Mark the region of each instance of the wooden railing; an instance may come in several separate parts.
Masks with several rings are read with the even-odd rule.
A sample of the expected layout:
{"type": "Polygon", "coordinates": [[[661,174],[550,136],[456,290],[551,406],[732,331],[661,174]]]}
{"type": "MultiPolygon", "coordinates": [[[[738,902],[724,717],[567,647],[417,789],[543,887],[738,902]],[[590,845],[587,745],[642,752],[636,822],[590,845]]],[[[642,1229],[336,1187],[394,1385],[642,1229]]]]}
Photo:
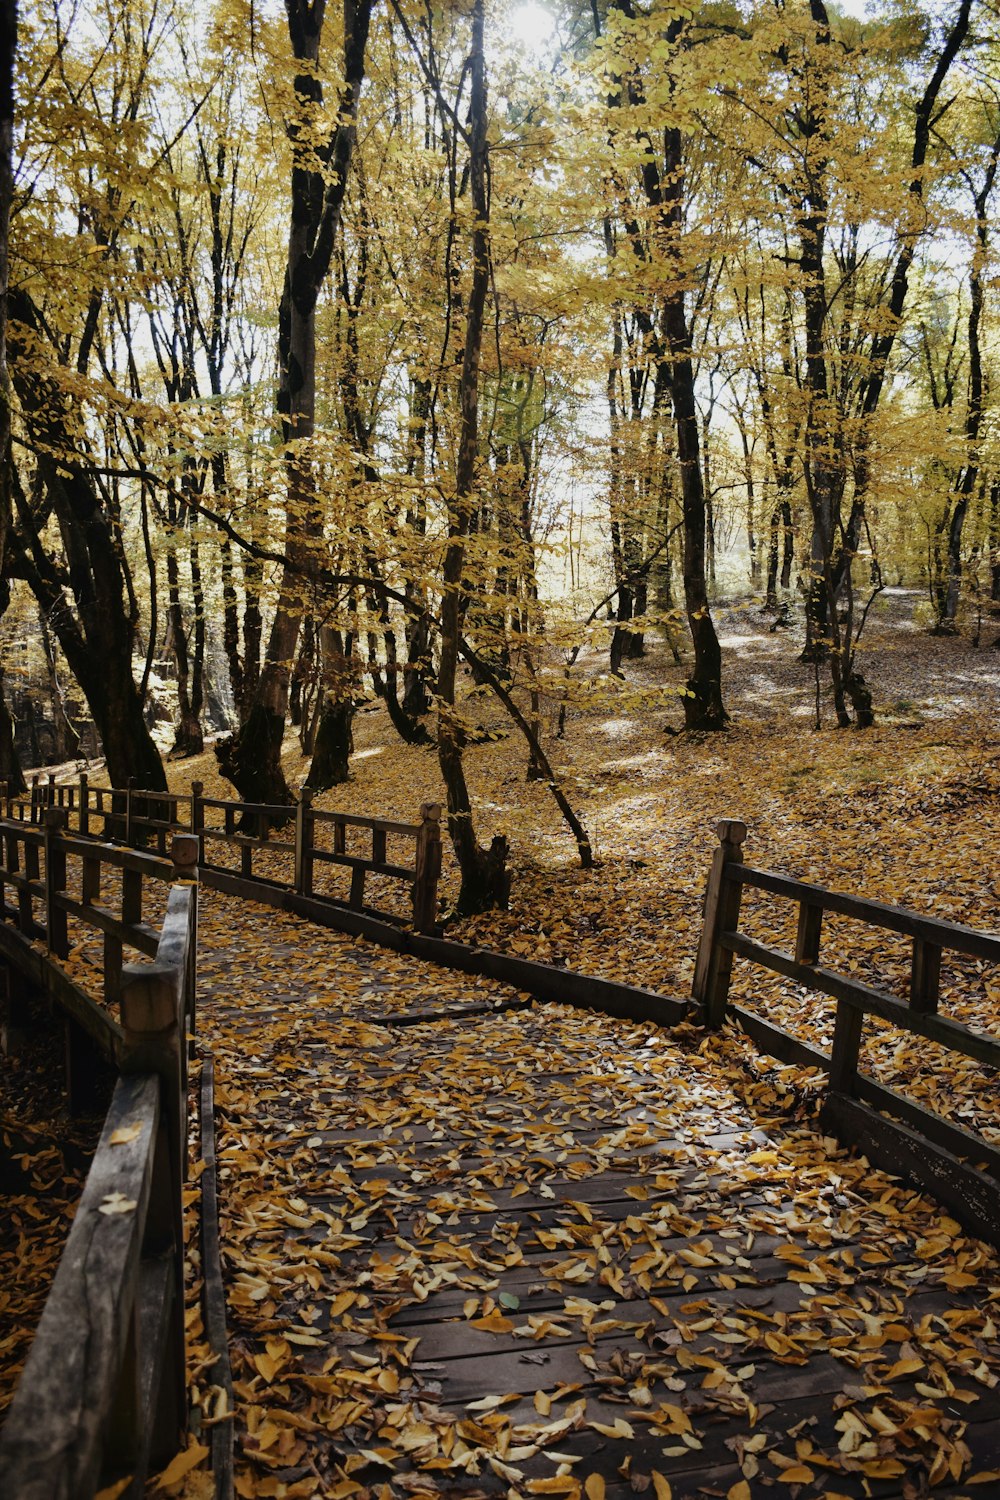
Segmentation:
{"type": "Polygon", "coordinates": [[[73,783],[58,783],[54,776],[35,778],[28,797],[16,798],[2,785],[0,794],[8,819],[38,825],[53,808],[74,820],[81,835],[155,846],[162,855],[173,833],[182,829],[196,834],[200,842],[199,864],[203,871],[232,873],[215,852],[224,847],[238,852],[240,878],[267,882],[308,897],[316,895],[315,874],[317,865],[339,866],[351,871],[350,893],[344,905],[357,912],[366,909],[366,880],[371,874],[403,882],[410,886],[413,926],[419,932],[433,932],[437,917],[437,891],[441,870],[441,804],[423,803],[416,824],[315,809],[310,788],[303,788],[295,807],[205,797],[202,782],[194,781],[190,793],[155,792],[130,785],[123,789],[91,785],[86,773],[73,783]],[[348,829],[370,835],[370,850],[348,847],[348,829]],[[274,856],[284,856],[287,866],[285,877],[274,875],[274,856]],[[268,873],[263,876],[253,863],[256,855],[268,856],[268,873]],[[290,836],[280,837],[280,825],[290,824],[290,836]]]}
{"type": "Polygon", "coordinates": [[[952,952],[1000,965],[1000,936],[747,866],[742,859],[747,827],[738,820],[725,820],[716,827],[720,843],[710,871],[693,990],[707,1025],[715,1029],[733,1012],[755,1040],[778,1057],[825,1069],[830,1079],[822,1115],[829,1129],[889,1169],[918,1179],[978,1232],[998,1243],[1000,1233],[1000,1152],[977,1134],[874,1082],[858,1070],[866,1016],[875,1016],[912,1035],[922,1037],[994,1069],[1000,1067],[1000,1037],[991,1036],[939,1013],[942,953],[952,952]],[[835,1023],[830,1054],[797,1042],[780,1028],[729,1002],[733,957],[740,957],[837,1000],[835,1023]],[[836,913],[911,939],[909,996],[907,1000],[826,967],[820,962],[824,913],[836,913]],[[752,939],[739,930],[743,891],[750,887],[796,903],[799,911],[794,955],[752,939]],[[876,1109],[895,1116],[903,1126],[872,1113],[876,1109]],[[985,1174],[966,1164],[970,1161],[985,1168],[985,1174]]]}
{"type": "MultiPolygon", "coordinates": [[[[2,879],[18,892],[19,907],[4,912],[27,930],[2,924],[10,964],[24,958],[29,938],[44,930],[51,955],[65,954],[67,914],[104,934],[106,961],[104,1005],[88,997],[94,1015],[107,1014],[104,1042],[111,1041],[120,1075],[73,1224],[22,1375],[0,1434],[0,1494],[7,1500],[88,1500],[98,1488],[132,1478],[121,1494],[141,1497],[148,1468],[167,1461],[180,1444],[186,1423],[182,1201],[187,1155],[187,1027],[193,1021],[197,934],[196,839],[175,840],[173,865],[63,836],[59,826],[66,809],[50,809],[43,837],[44,880],[24,868],[38,863],[37,829],[5,821],[2,825],[6,859],[2,879]],[[185,881],[170,887],[163,926],[154,935],[141,924],[141,880],[149,875],[168,880],[180,872],[185,881]],[[95,905],[103,865],[121,871],[130,907],[128,922],[95,905]],[[83,889],[80,901],[66,893],[64,875],[67,858],[81,861],[83,889]],[[121,945],[149,952],[152,962],[121,966],[121,945]],[[44,903],[44,928],[31,911],[35,902],[44,903]],[[116,1022],[105,1009],[112,1003],[120,1015],[116,1022]],[[9,938],[27,945],[19,956],[9,938]]],[[[56,971],[55,962],[31,950],[43,966],[56,971]]],[[[61,1001],[65,993],[57,981],[47,987],[61,1001]]],[[[21,970],[38,979],[37,966],[26,962],[21,970]]]]}
{"type": "MultiPolygon", "coordinates": [[[[67,808],[41,808],[42,824],[14,819],[0,820],[3,855],[0,872],[0,956],[11,961],[4,1025],[5,1033],[16,1035],[22,1026],[23,987],[28,982],[46,991],[61,1005],[67,1016],[67,1086],[72,1108],[86,1103],[94,1048],[115,1063],[123,1040],[113,1012],[122,986],[124,950],[156,958],[163,935],[143,920],[147,884],[197,879],[198,840],[190,835],[174,835],[170,860],[66,833],[67,808]],[[42,939],[51,958],[66,959],[70,950],[68,921],[72,918],[101,937],[101,1005],[57,964],[46,961],[31,940],[42,939]],[[113,894],[117,911],[107,904],[113,894]]],[[[193,1032],[195,1023],[195,988],[193,969],[185,989],[188,1029],[193,1032]]]]}

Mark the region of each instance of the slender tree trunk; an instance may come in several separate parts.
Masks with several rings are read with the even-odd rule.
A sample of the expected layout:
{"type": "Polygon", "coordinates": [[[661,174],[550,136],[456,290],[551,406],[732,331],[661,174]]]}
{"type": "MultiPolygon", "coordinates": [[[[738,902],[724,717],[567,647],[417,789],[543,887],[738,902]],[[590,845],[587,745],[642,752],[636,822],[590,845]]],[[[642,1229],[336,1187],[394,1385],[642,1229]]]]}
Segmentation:
{"type": "Polygon", "coordinates": [[[461,382],[461,429],[442,580],[440,663],[438,673],[438,757],[447,795],[449,832],[461,874],[458,910],[468,913],[506,904],[510,884],[505,870],[507,840],[495,839],[489,852],[482,849],[477,840],[463,761],[464,736],[456,711],[456,682],[465,598],[462,584],[467,540],[474,506],[478,449],[479,372],[485,303],[490,279],[487,107],[484,43],[484,0],[473,0],[470,57],[470,148],[469,183],[475,221],[472,236],[472,281],[468,298],[461,382]]]}
{"type": "Polygon", "coordinates": [[[974,200],[977,238],[970,277],[970,309],[967,328],[969,359],[969,384],[965,423],[966,459],[954,490],[948,528],[946,581],[937,627],[943,631],[955,631],[962,576],[962,535],[969,504],[979,478],[979,440],[983,417],[984,383],[980,330],[984,300],[983,272],[987,262],[988,246],[988,207],[1000,159],[1000,133],[994,141],[983,183],[974,200]]]}
{"type": "MultiPolygon", "coordinates": [[[[677,452],[684,523],[683,571],[685,603],[695,658],[684,696],[685,728],[694,731],[722,730],[728,721],[721,691],[721,650],[710,611],[706,573],[707,506],[699,448],[699,430],[690,334],[687,320],[683,282],[678,278],[665,293],[664,320],[672,363],[671,394],[677,438],[677,452]]],[[[670,127],[664,133],[665,142],[662,192],[671,252],[675,253],[680,230],[685,180],[682,137],[678,128],[670,127]]]]}

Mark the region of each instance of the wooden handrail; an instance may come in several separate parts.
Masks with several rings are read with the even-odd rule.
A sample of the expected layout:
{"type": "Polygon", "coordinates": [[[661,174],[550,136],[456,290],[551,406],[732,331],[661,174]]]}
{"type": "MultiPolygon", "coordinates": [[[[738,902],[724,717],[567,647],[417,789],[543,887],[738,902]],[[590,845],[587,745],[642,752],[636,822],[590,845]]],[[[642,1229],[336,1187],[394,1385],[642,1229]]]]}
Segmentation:
{"type": "MultiPolygon", "coordinates": [[[[742,862],[747,826],[739,820],[725,820],[716,825],[719,842],[710,871],[692,992],[708,1027],[718,1028],[727,1017],[733,957],[738,956],[837,1000],[833,1038],[829,1055],[810,1047],[809,1065],[825,1067],[830,1083],[821,1114],[826,1128],[888,1169],[919,1181],[974,1231],[1000,1244],[1000,1184],[991,1173],[998,1157],[985,1141],[863,1076],[859,1070],[865,1018],[873,1014],[904,1031],[995,1068],[1000,1068],[1000,1039],[939,1014],[941,953],[955,952],[1000,964],[1000,936],[751,867],[742,862]],[[910,988],[907,1000],[820,964],[824,912],[832,912],[911,938],[910,988]],[[749,887],[798,903],[798,918],[794,956],[752,938],[739,930],[742,894],[749,887]],[[968,1164],[969,1157],[990,1167],[987,1174],[968,1164]],[[876,1115],[874,1106],[895,1116],[876,1115]]],[[[796,1040],[768,1021],[737,1008],[737,1015],[760,1046],[779,1055],[795,1057],[796,1040]]]]}
{"type": "MultiPolygon", "coordinates": [[[[181,1443],[186,1422],[183,1274],[182,1187],[186,1171],[186,1020],[194,1016],[198,889],[190,839],[178,849],[170,869],[183,882],[172,885],[153,963],[126,966],[117,977],[121,1022],[118,1062],[121,1072],[69,1236],[22,1375],[0,1435],[0,1492],[6,1500],[40,1500],[52,1496],[88,1500],[98,1488],[132,1476],[124,1494],[141,1496],[149,1466],[165,1463],[181,1443]]],[[[52,947],[53,909],[50,905],[47,925],[52,947]]],[[[59,883],[59,863],[45,890],[59,883]]],[[[84,843],[85,858],[95,859],[94,846],[84,843]]],[[[59,839],[71,847],[82,841],[59,839]]]]}
{"type": "MultiPolygon", "coordinates": [[[[194,781],[189,794],[139,788],[132,782],[126,788],[92,785],[84,772],[76,782],[58,785],[51,776],[45,785],[36,776],[29,799],[13,797],[5,784],[0,784],[0,802],[10,824],[19,829],[40,828],[49,812],[74,813],[80,837],[90,837],[95,819],[103,820],[103,833],[128,845],[154,837],[161,856],[165,856],[168,836],[186,830],[200,840],[199,863],[204,870],[231,874],[229,867],[213,858],[213,846],[225,845],[239,852],[239,878],[293,891],[299,896],[321,899],[313,886],[316,865],[340,866],[351,871],[350,895],[346,903],[354,911],[365,910],[367,877],[372,874],[410,884],[414,929],[429,934],[437,928],[438,887],[442,865],[441,804],[423,803],[414,823],[313,808],[311,789],[303,787],[294,809],[279,804],[249,803],[205,796],[202,782],[194,781]],[[254,874],[254,856],[259,853],[290,856],[291,869],[286,879],[254,874]],[[371,852],[347,851],[346,829],[366,830],[371,836],[371,852]],[[270,823],[280,817],[287,822],[294,815],[294,839],[270,838],[270,823]],[[387,839],[405,840],[413,845],[412,856],[388,857],[387,839]],[[319,843],[317,829],[332,828],[332,848],[319,843]],[[223,813],[223,827],[206,822],[206,812],[223,813]]],[[[76,916],[89,899],[85,897],[69,909],[76,916]]],[[[151,936],[145,932],[140,948],[147,952],[151,936]]],[[[62,840],[52,846],[58,854],[62,840]]]]}

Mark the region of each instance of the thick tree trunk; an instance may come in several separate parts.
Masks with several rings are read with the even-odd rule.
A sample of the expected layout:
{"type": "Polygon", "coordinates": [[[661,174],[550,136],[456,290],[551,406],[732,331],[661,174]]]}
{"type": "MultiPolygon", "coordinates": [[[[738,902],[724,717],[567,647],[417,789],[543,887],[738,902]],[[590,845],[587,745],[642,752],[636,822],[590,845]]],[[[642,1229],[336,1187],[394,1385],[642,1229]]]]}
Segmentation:
{"type": "Polygon", "coordinates": [[[311,750],[312,759],[306,783],[312,790],[322,790],[347,781],[349,777],[349,758],[353,747],[352,728],[354,713],[354,673],[351,662],[352,646],[351,636],[341,639],[341,633],[323,625],[319,631],[320,666],[322,687],[322,697],[311,750]]]}
{"type": "Polygon", "coordinates": [[[27,784],[16,748],[14,736],[14,726],[6,699],[4,670],[0,663],[0,779],[6,782],[8,791],[16,795],[21,795],[27,791],[27,784]]]}
{"type": "MultiPolygon", "coordinates": [[[[11,531],[11,546],[17,549],[13,569],[27,580],[58,639],[65,658],[86,699],[101,740],[110,777],[116,785],[125,785],[130,777],[152,790],[165,790],[166,782],[160,755],[145,723],[142,700],[131,669],[136,632],[126,568],[116,527],[97,491],[87,455],[80,453],[66,425],[66,409],[59,386],[24,363],[13,371],[22,415],[38,447],[37,472],[58,523],[66,559],[65,575],[56,567],[42,541],[29,502],[17,487],[18,531],[11,531]],[[73,613],[62,584],[67,575],[77,613],[73,613]]],[[[45,338],[35,307],[23,293],[18,296],[12,330],[24,325],[40,338],[45,338]]],[[[11,340],[12,354],[23,342],[11,340]]]]}
{"type": "Polygon", "coordinates": [[[281,763],[291,667],[307,602],[303,597],[303,580],[316,571],[314,553],[322,536],[322,516],[307,447],[314,431],[316,342],[315,311],[319,292],[329,270],[343,204],[354,145],[356,112],[363,76],[372,0],[344,0],[344,71],[336,130],[320,154],[325,170],[317,170],[313,124],[323,103],[319,64],[325,6],[308,0],[285,0],[289,33],[296,65],[294,118],[287,126],[293,149],[288,257],[279,314],[279,405],[287,448],[285,564],[265,660],[245,722],[220,755],[220,766],[245,799],[288,805],[292,800],[281,763]]]}
{"type": "Polygon", "coordinates": [[[54,743],[53,750],[55,762],[64,762],[78,756],[80,748],[80,735],[70,721],[60,680],[55,650],[44,614],[39,612],[39,628],[47,669],[54,743]]]}
{"type": "Polygon", "coordinates": [[[6,538],[11,518],[12,496],[10,477],[11,456],[10,451],[11,426],[9,381],[7,365],[8,235],[13,186],[13,170],[12,165],[14,114],[13,82],[17,42],[17,0],[0,0],[0,578],[4,577],[6,538]]]}

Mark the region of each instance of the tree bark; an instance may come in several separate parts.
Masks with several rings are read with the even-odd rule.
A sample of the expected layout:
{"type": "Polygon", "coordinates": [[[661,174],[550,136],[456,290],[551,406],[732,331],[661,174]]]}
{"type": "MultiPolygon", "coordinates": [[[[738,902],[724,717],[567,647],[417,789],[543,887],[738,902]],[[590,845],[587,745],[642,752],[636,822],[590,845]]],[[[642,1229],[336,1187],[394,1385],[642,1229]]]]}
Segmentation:
{"type": "Polygon", "coordinates": [[[160,755],[145,723],[142,699],[133,676],[132,661],[135,639],[135,621],[126,569],[115,526],[98,492],[92,466],[66,427],[66,409],[57,383],[36,369],[29,356],[28,343],[44,349],[43,329],[35,307],[23,292],[11,304],[11,352],[18,354],[13,376],[22,414],[37,451],[38,476],[59,526],[66,559],[65,570],[54,564],[40,538],[37,519],[17,482],[13,465],[9,471],[17,501],[19,527],[8,534],[17,556],[11,559],[12,570],[27,580],[56,635],[68,663],[86,699],[101,739],[109,775],[115,785],[125,785],[130,777],[154,791],[167,789],[160,755]],[[75,615],[65,594],[64,579],[68,582],[76,608],[75,615]]]}
{"type": "Polygon", "coordinates": [[[290,223],[287,264],[279,312],[279,407],[286,450],[286,505],[285,562],[264,663],[245,722],[234,738],[219,747],[220,766],[246,800],[289,805],[292,797],[281,764],[291,667],[307,602],[303,597],[303,578],[314,574],[323,521],[307,447],[315,429],[316,303],[328,271],[340,220],[354,145],[357,107],[363,79],[372,0],[344,0],[344,67],[337,126],[322,152],[323,170],[316,170],[311,125],[323,101],[318,71],[326,0],[285,0],[289,33],[297,69],[294,80],[296,117],[287,126],[293,149],[290,223]]]}
{"type": "Polygon", "coordinates": [[[441,640],[438,680],[438,759],[447,794],[449,833],[462,877],[457,910],[468,913],[506,905],[510,884],[505,870],[506,842],[496,839],[488,852],[478,845],[463,761],[464,734],[456,712],[456,679],[466,599],[463,582],[467,538],[474,506],[478,450],[479,374],[485,303],[490,279],[487,112],[484,42],[484,0],[473,0],[470,54],[469,183],[475,221],[472,236],[472,279],[468,300],[460,387],[461,425],[455,476],[455,494],[450,508],[448,540],[442,573],[441,640]]]}

